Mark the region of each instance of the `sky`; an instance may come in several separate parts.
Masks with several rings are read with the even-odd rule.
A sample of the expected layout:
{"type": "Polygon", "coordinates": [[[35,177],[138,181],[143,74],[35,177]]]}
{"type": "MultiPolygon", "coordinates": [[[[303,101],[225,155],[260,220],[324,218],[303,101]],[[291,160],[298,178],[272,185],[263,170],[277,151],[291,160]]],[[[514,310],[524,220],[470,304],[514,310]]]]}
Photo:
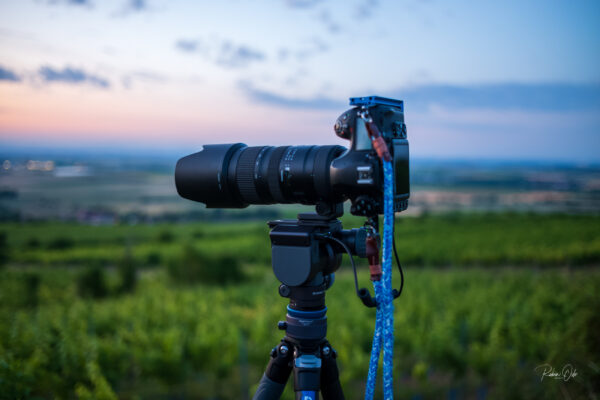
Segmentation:
{"type": "Polygon", "coordinates": [[[499,1],[268,0],[187,1],[183,0],[0,0],[0,145],[63,147],[154,149],[188,149],[191,153],[207,143],[243,142],[252,145],[344,144],[331,129],[338,115],[348,108],[348,97],[374,95],[403,99],[412,157],[431,158],[572,161],[576,163],[600,162],[600,1],[499,1]]]}

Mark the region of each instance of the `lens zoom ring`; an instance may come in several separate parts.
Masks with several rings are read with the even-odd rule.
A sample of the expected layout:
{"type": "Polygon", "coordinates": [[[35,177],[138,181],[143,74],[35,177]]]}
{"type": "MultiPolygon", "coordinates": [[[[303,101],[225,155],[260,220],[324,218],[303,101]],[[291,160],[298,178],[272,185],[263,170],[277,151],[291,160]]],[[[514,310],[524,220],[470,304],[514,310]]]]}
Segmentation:
{"type": "Polygon", "coordinates": [[[236,181],[240,194],[245,202],[251,204],[256,204],[261,202],[255,187],[254,175],[256,160],[263,147],[259,146],[257,147],[249,147],[243,150],[238,161],[236,171],[236,181]]]}
{"type": "Polygon", "coordinates": [[[331,161],[345,150],[342,146],[321,146],[318,151],[314,164],[313,172],[315,189],[321,199],[327,199],[331,196],[330,175],[329,166],[331,165],[331,161]]]}
{"type": "Polygon", "coordinates": [[[269,163],[268,172],[268,182],[269,190],[274,200],[279,203],[290,203],[290,201],[286,201],[281,191],[280,186],[280,173],[279,168],[281,159],[289,147],[290,146],[283,146],[275,148],[273,152],[269,163]]]}

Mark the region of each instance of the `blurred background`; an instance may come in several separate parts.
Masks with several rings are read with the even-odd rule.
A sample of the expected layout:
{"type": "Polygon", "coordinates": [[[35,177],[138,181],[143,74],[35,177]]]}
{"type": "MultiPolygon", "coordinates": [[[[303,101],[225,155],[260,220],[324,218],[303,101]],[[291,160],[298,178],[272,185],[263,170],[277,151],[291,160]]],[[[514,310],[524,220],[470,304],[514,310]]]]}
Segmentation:
{"type": "MultiPolygon", "coordinates": [[[[395,394],[401,399],[599,398],[600,394],[600,294],[600,3],[593,1],[472,2],[355,0],[207,1],[120,0],[0,0],[0,337],[0,392],[3,398],[250,399],[267,362],[269,351],[282,337],[276,326],[286,311],[270,266],[270,246],[266,221],[312,210],[294,205],[254,206],[241,210],[212,210],[177,197],[173,179],[175,161],[209,143],[243,142],[249,145],[342,144],[332,130],[336,117],[348,108],[348,98],[375,94],[404,100],[411,154],[411,197],[408,210],[397,216],[396,238],[406,277],[404,293],[396,303],[395,394]],[[548,365],[558,372],[577,370],[556,380],[542,374],[548,365]]],[[[329,340],[338,351],[341,378],[348,399],[363,398],[375,314],[355,297],[347,258],[328,294],[329,340]]],[[[342,219],[346,228],[361,226],[363,221],[348,214],[342,219]]],[[[362,285],[369,285],[366,265],[361,259],[359,272],[362,285]]],[[[283,398],[294,397],[289,384],[283,398]]]]}

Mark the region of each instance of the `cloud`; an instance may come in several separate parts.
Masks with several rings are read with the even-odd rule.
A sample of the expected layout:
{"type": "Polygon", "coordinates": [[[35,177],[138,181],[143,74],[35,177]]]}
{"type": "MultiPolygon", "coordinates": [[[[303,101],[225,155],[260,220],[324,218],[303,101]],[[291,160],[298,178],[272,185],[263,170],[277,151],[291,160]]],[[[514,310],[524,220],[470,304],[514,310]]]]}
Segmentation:
{"type": "Polygon", "coordinates": [[[197,51],[200,47],[200,43],[196,40],[180,39],[176,41],[175,46],[178,50],[191,53],[197,51]]]}
{"type": "Polygon", "coordinates": [[[109,81],[101,77],[87,73],[84,70],[67,67],[58,70],[48,66],[42,66],[39,70],[39,74],[45,82],[61,82],[71,84],[84,84],[86,83],[103,88],[108,88],[110,85],[109,81]]]}
{"type": "Polygon", "coordinates": [[[310,58],[318,54],[328,52],[330,49],[329,45],[317,37],[313,37],[299,50],[295,52],[296,59],[299,61],[306,61],[310,58]]]}
{"type": "Polygon", "coordinates": [[[267,57],[261,52],[244,45],[235,45],[225,40],[221,45],[219,53],[216,60],[217,64],[230,68],[235,68],[244,67],[255,61],[262,61],[267,57]]]}
{"type": "Polygon", "coordinates": [[[284,108],[299,109],[337,109],[344,108],[347,102],[335,100],[319,95],[307,98],[302,98],[285,96],[272,92],[255,88],[249,81],[242,81],[237,85],[251,101],[255,102],[284,108]]]}
{"type": "Polygon", "coordinates": [[[286,0],[286,4],[291,8],[311,8],[321,3],[321,0],[286,0]]]}
{"type": "MultiPolygon", "coordinates": [[[[563,83],[529,84],[500,83],[481,85],[420,85],[389,91],[382,91],[378,93],[356,93],[356,95],[379,95],[404,100],[407,110],[421,110],[441,107],[449,112],[468,110],[491,110],[498,113],[513,111],[530,113],[596,111],[600,110],[600,84],[571,84],[563,83]]],[[[318,95],[308,98],[302,98],[287,96],[275,92],[257,88],[250,81],[241,81],[238,86],[247,97],[256,102],[285,108],[304,109],[338,109],[347,106],[347,99],[335,99],[318,95]]]]}
{"type": "Polygon", "coordinates": [[[286,48],[280,48],[278,51],[278,60],[281,62],[286,61],[288,58],[290,54],[290,50],[286,48]]]}
{"type": "Polygon", "coordinates": [[[47,0],[47,4],[53,5],[58,4],[63,4],[77,6],[81,6],[92,7],[93,5],[93,1],[91,0],[47,0]]]}
{"type": "Polygon", "coordinates": [[[139,13],[150,10],[150,6],[148,0],[126,0],[122,3],[121,7],[111,14],[112,17],[126,17],[132,14],[139,13]]]}
{"type": "Polygon", "coordinates": [[[309,71],[305,68],[300,68],[289,74],[283,83],[288,87],[301,85],[306,82],[306,79],[310,76],[309,71]]]}
{"type": "Polygon", "coordinates": [[[146,10],[148,8],[148,4],[146,0],[130,0],[127,5],[126,7],[131,11],[137,12],[146,10]]]}
{"type": "Polygon", "coordinates": [[[0,67],[0,81],[6,81],[17,82],[21,81],[21,79],[17,74],[12,71],[1,66],[0,67]]]}
{"type": "Polygon", "coordinates": [[[365,0],[357,5],[355,13],[355,17],[358,19],[366,19],[370,18],[373,14],[374,10],[379,6],[379,0],[365,0]]]}
{"type": "Polygon", "coordinates": [[[227,40],[215,40],[211,46],[202,41],[194,39],[180,39],[175,42],[175,48],[182,52],[191,54],[196,53],[201,54],[210,61],[227,68],[240,68],[248,66],[252,63],[262,61],[266,59],[266,55],[262,52],[246,45],[233,43],[227,40]]]}
{"type": "Polygon", "coordinates": [[[405,100],[407,107],[427,107],[433,104],[450,108],[491,109],[503,109],[541,111],[563,111],[600,109],[600,84],[570,84],[564,83],[530,84],[501,83],[499,84],[473,85],[420,85],[392,91],[389,96],[405,100]]]}
{"type": "Polygon", "coordinates": [[[311,37],[313,38],[308,38],[299,46],[295,48],[282,47],[277,50],[277,60],[280,62],[294,61],[301,62],[306,62],[311,58],[320,54],[328,52],[330,49],[330,45],[323,41],[318,37],[311,37]]]}
{"type": "Polygon", "coordinates": [[[123,76],[122,75],[121,81],[124,87],[128,89],[132,87],[134,83],[138,82],[144,84],[159,84],[164,83],[168,81],[167,77],[161,74],[150,71],[139,70],[141,71],[134,71],[123,76]]]}
{"type": "Polygon", "coordinates": [[[334,21],[329,10],[324,10],[319,14],[318,18],[324,25],[325,27],[330,33],[335,34],[339,33],[341,31],[341,27],[338,23],[334,21]]]}

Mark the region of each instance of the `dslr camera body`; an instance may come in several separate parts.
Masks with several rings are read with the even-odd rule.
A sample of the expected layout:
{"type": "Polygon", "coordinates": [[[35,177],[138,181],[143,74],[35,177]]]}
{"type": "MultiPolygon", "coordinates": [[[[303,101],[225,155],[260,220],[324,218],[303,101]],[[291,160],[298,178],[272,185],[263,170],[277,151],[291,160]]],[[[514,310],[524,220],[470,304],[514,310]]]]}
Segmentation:
{"type": "Polygon", "coordinates": [[[403,101],[374,96],[350,98],[350,105],[355,106],[341,114],[334,125],[335,134],[351,143],[348,149],[341,146],[259,146],[249,147],[242,143],[205,145],[200,152],[184,157],[178,161],[175,174],[176,189],[181,197],[204,203],[207,208],[244,208],[251,204],[297,203],[316,206],[317,214],[336,218],[343,214],[343,201],[351,200],[351,214],[371,218],[383,213],[383,173],[380,159],[374,149],[368,128],[368,120],[376,125],[390,152],[394,169],[394,211],[399,212],[407,208],[410,193],[409,174],[409,147],[404,119],[404,106],[403,101]]]}

